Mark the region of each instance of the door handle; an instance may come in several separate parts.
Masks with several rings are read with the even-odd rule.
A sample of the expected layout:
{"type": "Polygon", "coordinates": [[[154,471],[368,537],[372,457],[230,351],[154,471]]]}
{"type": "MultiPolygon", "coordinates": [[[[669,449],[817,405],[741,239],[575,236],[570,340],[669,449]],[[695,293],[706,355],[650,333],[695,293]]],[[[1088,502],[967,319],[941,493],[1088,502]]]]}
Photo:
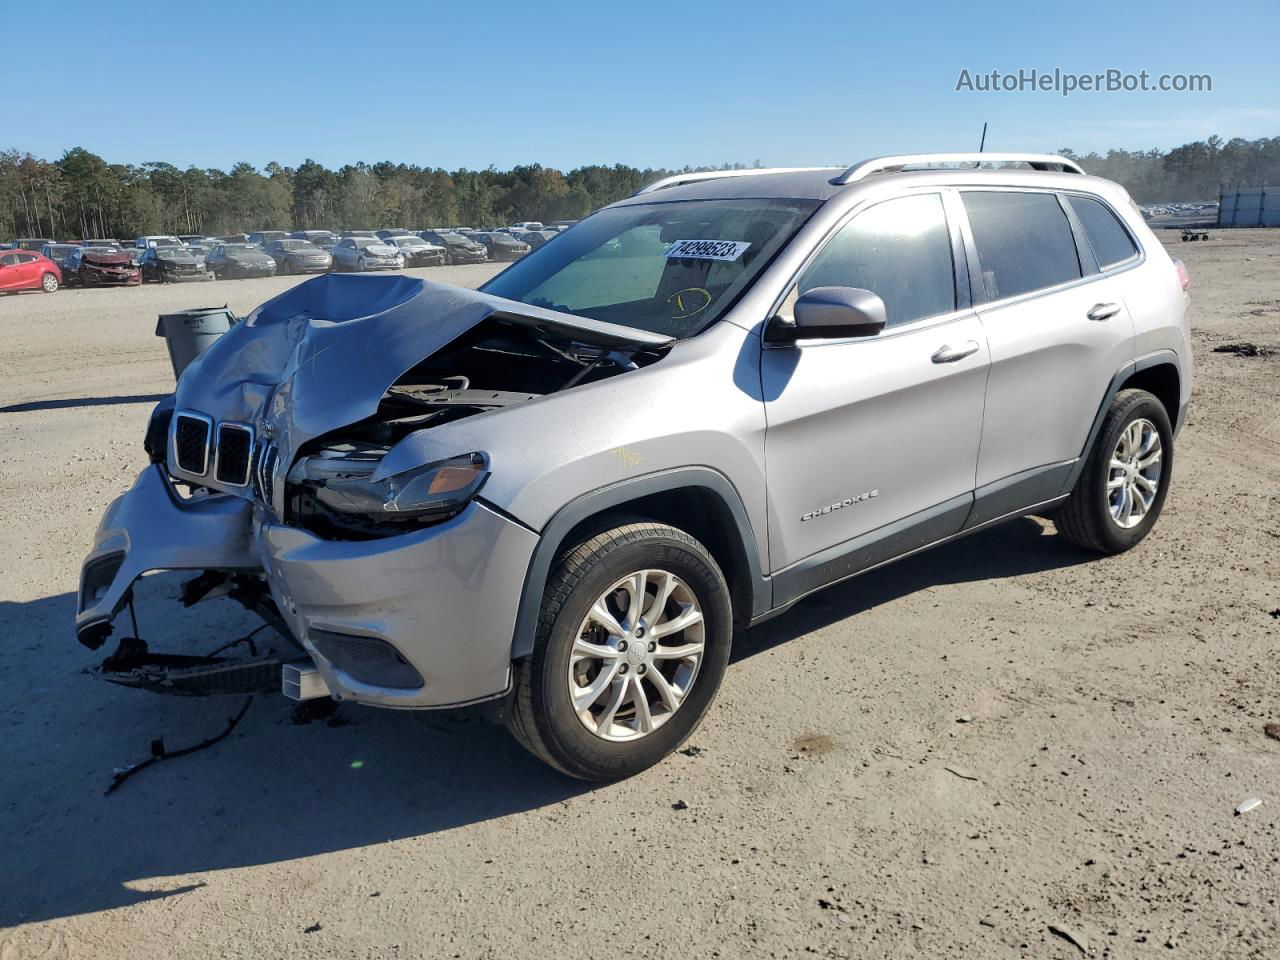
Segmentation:
{"type": "Polygon", "coordinates": [[[932,354],[931,361],[936,364],[957,362],[977,352],[980,348],[979,342],[970,340],[957,345],[945,344],[932,354]]]}
{"type": "Polygon", "coordinates": [[[1086,315],[1089,320],[1098,322],[1105,321],[1117,315],[1121,309],[1120,305],[1115,303],[1100,303],[1095,305],[1088,311],[1086,315]]]}

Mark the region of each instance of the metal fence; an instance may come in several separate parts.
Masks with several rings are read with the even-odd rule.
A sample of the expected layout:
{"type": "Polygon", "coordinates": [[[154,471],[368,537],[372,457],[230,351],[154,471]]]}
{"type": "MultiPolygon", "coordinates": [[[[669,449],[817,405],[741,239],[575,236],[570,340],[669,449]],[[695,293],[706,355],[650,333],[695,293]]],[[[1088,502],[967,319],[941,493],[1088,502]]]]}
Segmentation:
{"type": "Polygon", "coordinates": [[[1280,226],[1280,186],[1261,186],[1221,190],[1218,211],[1218,227],[1280,226]]]}

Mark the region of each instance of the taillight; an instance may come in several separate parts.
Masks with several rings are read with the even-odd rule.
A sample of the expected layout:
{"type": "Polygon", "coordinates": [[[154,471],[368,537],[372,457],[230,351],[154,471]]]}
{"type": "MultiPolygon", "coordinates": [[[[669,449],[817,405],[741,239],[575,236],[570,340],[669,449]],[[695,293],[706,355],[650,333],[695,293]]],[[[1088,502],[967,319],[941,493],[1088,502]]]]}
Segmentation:
{"type": "Polygon", "coordinates": [[[1184,262],[1180,259],[1174,257],[1173,262],[1175,266],[1183,292],[1188,291],[1190,284],[1190,278],[1184,262]]]}

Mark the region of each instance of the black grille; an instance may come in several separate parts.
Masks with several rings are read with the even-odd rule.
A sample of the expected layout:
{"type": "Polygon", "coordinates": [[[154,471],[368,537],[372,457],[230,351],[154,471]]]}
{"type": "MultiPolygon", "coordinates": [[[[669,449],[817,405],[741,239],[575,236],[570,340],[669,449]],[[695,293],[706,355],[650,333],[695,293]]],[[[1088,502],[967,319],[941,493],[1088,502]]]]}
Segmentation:
{"type": "Polygon", "coordinates": [[[207,421],[180,413],[177,418],[174,437],[175,457],[177,466],[185,472],[195,475],[204,475],[208,468],[210,425],[207,421]]]}
{"type": "Polygon", "coordinates": [[[215,476],[218,482],[233,485],[244,485],[249,482],[251,461],[253,449],[253,431],[247,427],[231,424],[220,424],[218,430],[218,447],[215,476]]]}

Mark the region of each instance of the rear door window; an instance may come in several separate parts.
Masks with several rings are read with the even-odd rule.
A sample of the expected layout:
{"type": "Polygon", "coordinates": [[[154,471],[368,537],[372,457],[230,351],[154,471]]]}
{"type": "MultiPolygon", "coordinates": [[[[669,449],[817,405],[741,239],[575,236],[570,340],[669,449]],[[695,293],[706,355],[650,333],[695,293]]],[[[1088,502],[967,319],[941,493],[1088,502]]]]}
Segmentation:
{"type": "Polygon", "coordinates": [[[800,294],[819,286],[840,286],[866,289],[880,296],[885,304],[888,328],[955,311],[956,301],[952,248],[941,196],[936,193],[901,197],[879,203],[857,215],[833,237],[800,277],[796,292],[800,294]]]}
{"type": "Polygon", "coordinates": [[[1069,220],[1055,194],[1029,192],[965,191],[961,194],[971,227],[988,300],[999,300],[1058,285],[1082,277],[1081,266],[1069,220]]]}
{"type": "Polygon", "coordinates": [[[1131,237],[1111,210],[1103,203],[1096,199],[1077,195],[1067,195],[1068,200],[1083,229],[1100,268],[1104,270],[1131,258],[1138,252],[1131,237]]]}

